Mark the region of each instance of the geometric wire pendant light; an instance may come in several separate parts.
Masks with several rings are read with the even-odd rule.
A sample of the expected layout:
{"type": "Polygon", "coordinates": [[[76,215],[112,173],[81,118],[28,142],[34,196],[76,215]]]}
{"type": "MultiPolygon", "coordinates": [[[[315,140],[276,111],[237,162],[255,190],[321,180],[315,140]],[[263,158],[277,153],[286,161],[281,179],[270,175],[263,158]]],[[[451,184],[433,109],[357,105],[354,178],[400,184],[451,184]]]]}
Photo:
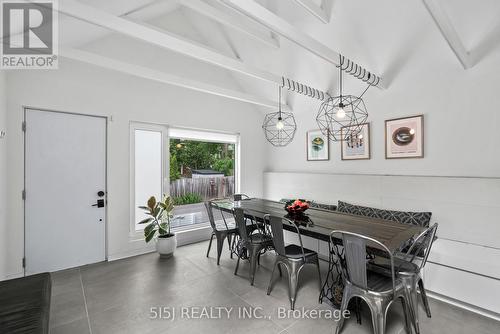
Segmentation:
{"type": "Polygon", "coordinates": [[[340,141],[351,140],[361,134],[362,124],[366,122],[368,115],[365,104],[361,97],[357,97],[352,95],[343,96],[342,77],[342,57],[341,57],[339,82],[340,94],[334,97],[330,96],[321,104],[316,119],[321,132],[332,141],[340,141]]]}
{"type": "Polygon", "coordinates": [[[262,126],[266,139],[274,146],[278,147],[282,147],[288,145],[293,139],[297,128],[294,116],[292,112],[286,112],[281,110],[281,92],[282,86],[279,86],[278,99],[278,111],[266,115],[262,126]]]}

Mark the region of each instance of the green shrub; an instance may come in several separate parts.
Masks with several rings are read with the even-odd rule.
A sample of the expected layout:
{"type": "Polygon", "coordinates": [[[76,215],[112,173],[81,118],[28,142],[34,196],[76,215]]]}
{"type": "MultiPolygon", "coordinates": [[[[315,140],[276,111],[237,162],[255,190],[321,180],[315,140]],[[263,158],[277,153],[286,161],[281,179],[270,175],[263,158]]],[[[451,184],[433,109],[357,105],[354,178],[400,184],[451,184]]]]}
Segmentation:
{"type": "Polygon", "coordinates": [[[182,205],[193,204],[203,202],[203,198],[198,194],[194,193],[189,193],[182,196],[173,198],[174,204],[175,205],[182,205]]]}
{"type": "Polygon", "coordinates": [[[231,176],[233,175],[234,167],[234,160],[230,158],[224,158],[216,161],[212,167],[215,170],[224,173],[225,176],[231,176]]]}

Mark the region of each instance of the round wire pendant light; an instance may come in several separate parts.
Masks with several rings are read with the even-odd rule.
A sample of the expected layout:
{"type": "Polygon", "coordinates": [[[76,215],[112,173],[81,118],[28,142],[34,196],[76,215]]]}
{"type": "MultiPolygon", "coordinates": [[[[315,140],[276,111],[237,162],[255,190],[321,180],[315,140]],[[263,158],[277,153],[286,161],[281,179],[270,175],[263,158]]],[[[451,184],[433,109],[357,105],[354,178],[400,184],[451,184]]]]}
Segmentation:
{"type": "Polygon", "coordinates": [[[316,119],[321,132],[332,141],[343,141],[352,138],[357,138],[362,129],[362,124],[366,122],[368,115],[365,104],[361,97],[364,93],[359,97],[351,95],[343,95],[342,77],[343,71],[343,57],[340,55],[339,76],[339,85],[340,95],[335,97],[329,96],[320,106],[316,119]]]}
{"type": "Polygon", "coordinates": [[[321,105],[316,119],[320,129],[325,136],[328,136],[331,141],[341,141],[346,140],[349,138],[356,138],[362,129],[362,124],[366,122],[368,115],[363,99],[352,95],[342,96],[343,95],[334,97],[329,96],[321,105]]]}
{"type": "Polygon", "coordinates": [[[266,138],[272,145],[278,147],[282,147],[288,145],[293,139],[297,128],[295,120],[293,113],[289,112],[285,112],[281,110],[281,85],[279,88],[279,100],[278,102],[279,108],[277,112],[270,113],[266,114],[262,127],[266,138]]]}

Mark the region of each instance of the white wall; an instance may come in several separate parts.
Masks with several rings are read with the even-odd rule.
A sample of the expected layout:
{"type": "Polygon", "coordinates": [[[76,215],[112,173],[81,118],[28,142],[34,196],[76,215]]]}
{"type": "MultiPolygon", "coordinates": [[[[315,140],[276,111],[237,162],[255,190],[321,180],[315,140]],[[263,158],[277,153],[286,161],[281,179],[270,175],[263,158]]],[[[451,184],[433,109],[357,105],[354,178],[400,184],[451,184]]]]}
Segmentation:
{"type": "MultiPolygon", "coordinates": [[[[6,243],[7,239],[6,234],[6,227],[7,223],[6,216],[6,180],[7,182],[6,157],[7,146],[6,144],[7,138],[0,138],[0,279],[5,276],[5,260],[7,256],[7,250],[6,243]]],[[[4,71],[0,71],[0,131],[6,131],[6,121],[7,117],[6,112],[6,103],[5,80],[6,74],[4,71]]]]}
{"type": "MultiPolygon", "coordinates": [[[[239,132],[241,136],[241,190],[255,196],[262,195],[262,175],[264,162],[262,129],[259,127],[263,116],[250,105],[210,95],[136,78],[71,61],[62,60],[59,70],[49,71],[18,71],[9,74],[7,89],[8,95],[8,108],[9,150],[8,169],[10,177],[8,181],[9,207],[8,218],[9,224],[7,233],[9,237],[8,246],[10,252],[7,264],[7,276],[16,276],[22,273],[21,262],[23,255],[23,211],[19,193],[23,187],[23,138],[20,126],[22,119],[22,105],[55,110],[112,117],[108,125],[108,258],[117,258],[137,253],[146,250],[143,240],[134,241],[129,238],[130,213],[129,198],[129,121],[152,122],[187,127],[233,132],[239,132]]],[[[218,76],[217,71],[212,71],[211,76],[218,76]]]]}

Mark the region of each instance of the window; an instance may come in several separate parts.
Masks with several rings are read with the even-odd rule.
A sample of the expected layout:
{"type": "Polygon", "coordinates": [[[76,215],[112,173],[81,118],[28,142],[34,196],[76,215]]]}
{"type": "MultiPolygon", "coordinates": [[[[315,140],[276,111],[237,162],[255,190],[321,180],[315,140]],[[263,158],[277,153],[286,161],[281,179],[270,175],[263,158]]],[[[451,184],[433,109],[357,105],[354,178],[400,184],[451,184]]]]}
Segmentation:
{"type": "Polygon", "coordinates": [[[145,226],[136,223],[147,217],[143,211],[137,207],[146,205],[148,199],[153,196],[160,200],[164,194],[169,192],[164,186],[165,176],[164,170],[166,170],[164,161],[166,157],[164,150],[165,146],[164,143],[167,138],[167,128],[163,126],[139,123],[133,123],[131,126],[131,190],[132,217],[131,232],[141,231],[145,226]]]}
{"type": "Polygon", "coordinates": [[[144,206],[151,195],[159,199],[165,194],[170,194],[173,198],[175,203],[174,220],[171,226],[175,229],[190,229],[208,223],[208,218],[203,203],[207,199],[222,197],[229,197],[239,190],[239,136],[235,134],[220,133],[207,131],[176,128],[169,128],[161,125],[142,123],[131,123],[130,131],[131,145],[131,234],[138,237],[145,225],[136,224],[146,217],[139,206],[144,206]]]}
{"type": "Polygon", "coordinates": [[[238,136],[234,135],[174,128],[169,130],[170,176],[170,194],[174,200],[175,206],[173,228],[180,229],[189,229],[208,222],[208,217],[203,202],[210,199],[216,198],[231,197],[238,187],[237,169],[238,136]]]}

